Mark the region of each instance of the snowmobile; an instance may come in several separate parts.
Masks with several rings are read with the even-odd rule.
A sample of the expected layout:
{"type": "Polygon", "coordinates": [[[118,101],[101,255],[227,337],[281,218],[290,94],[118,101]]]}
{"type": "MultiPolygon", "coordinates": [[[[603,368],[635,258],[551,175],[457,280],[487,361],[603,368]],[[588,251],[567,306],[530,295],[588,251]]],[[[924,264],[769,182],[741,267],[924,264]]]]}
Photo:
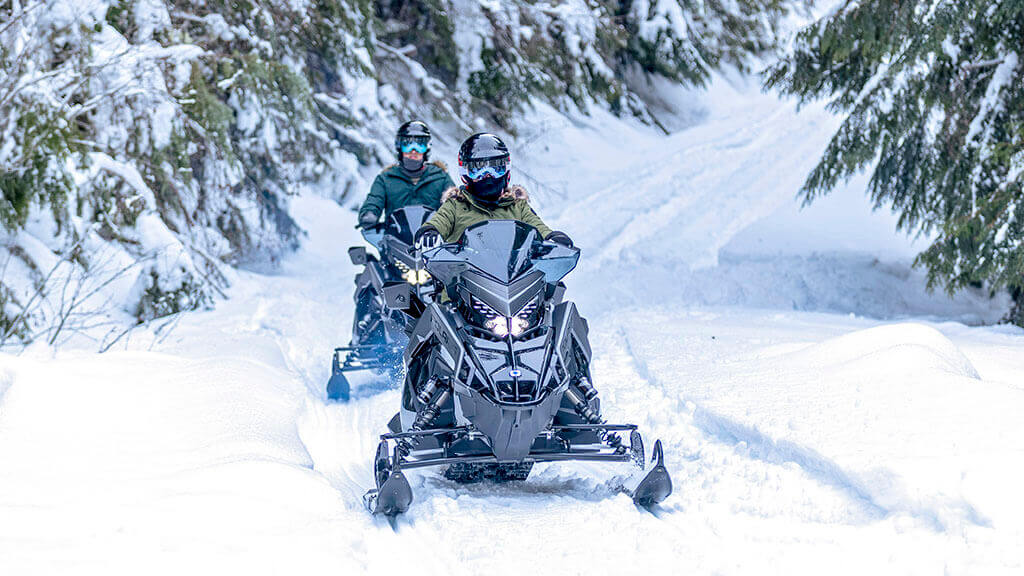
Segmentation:
{"type": "MultiPolygon", "coordinates": [[[[373,464],[376,486],[365,494],[364,503],[372,513],[393,516],[408,510],[414,496],[404,471],[424,467],[445,466],[444,476],[457,482],[526,480],[534,463],[568,461],[633,462],[642,478],[634,487],[621,486],[639,506],[649,507],[665,499],[673,491],[660,440],[654,443],[651,468],[642,476],[646,456],[641,435],[634,424],[609,424],[601,417],[600,402],[591,383],[588,326],[573,302],[563,300],[565,286],[561,281],[577,264],[580,250],[542,240],[534,228],[513,220],[491,220],[469,227],[459,241],[424,251],[424,267],[446,296],[427,302],[413,328],[403,359],[406,369],[400,409],[388,425],[390,432],[382,435],[373,464]]],[[[401,308],[412,296],[391,293],[390,307],[401,308]]]]}
{"type": "Polygon", "coordinates": [[[380,258],[376,257],[363,246],[350,247],[348,251],[352,264],[365,266],[356,277],[355,306],[351,341],[348,346],[336,348],[333,353],[331,375],[327,385],[328,399],[346,401],[350,398],[351,388],[347,374],[357,371],[367,371],[385,382],[398,382],[402,366],[402,354],[408,341],[407,324],[420,312],[433,293],[433,285],[413,244],[414,233],[432,214],[432,209],[421,205],[410,205],[394,211],[384,223],[362,230],[363,238],[378,251],[380,258]],[[403,310],[386,307],[387,295],[392,292],[410,301],[403,303],[403,310]]]}

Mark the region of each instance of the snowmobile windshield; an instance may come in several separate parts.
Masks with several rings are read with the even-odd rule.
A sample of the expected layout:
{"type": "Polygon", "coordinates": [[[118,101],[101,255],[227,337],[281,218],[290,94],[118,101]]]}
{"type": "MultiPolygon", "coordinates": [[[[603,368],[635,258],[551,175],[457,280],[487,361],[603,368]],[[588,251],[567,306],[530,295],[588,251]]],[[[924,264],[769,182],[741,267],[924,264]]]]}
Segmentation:
{"type": "Polygon", "coordinates": [[[381,245],[384,235],[384,229],[378,225],[373,227],[363,228],[361,232],[364,240],[379,251],[381,250],[381,245]]]}
{"type": "Polygon", "coordinates": [[[402,248],[401,252],[408,253],[413,245],[415,232],[429,219],[433,212],[429,207],[420,205],[409,205],[395,211],[388,216],[383,226],[376,226],[362,229],[362,237],[379,252],[385,251],[385,237],[398,241],[402,248]]]}
{"type": "Polygon", "coordinates": [[[579,250],[542,240],[536,229],[522,222],[511,220],[490,220],[475,225],[467,229],[457,243],[444,245],[426,254],[428,271],[446,285],[463,272],[471,268],[503,284],[508,284],[534,269],[542,272],[547,283],[556,284],[575,267],[579,258],[579,250]]]}
{"type": "Polygon", "coordinates": [[[415,232],[426,222],[433,213],[431,209],[422,205],[409,205],[395,211],[387,218],[384,233],[388,236],[394,238],[411,247],[414,243],[415,232]]]}
{"type": "Polygon", "coordinates": [[[420,269],[421,264],[418,253],[413,249],[415,232],[429,219],[433,212],[428,207],[420,205],[410,205],[397,210],[388,217],[385,223],[382,256],[397,268],[406,282],[415,285],[425,284],[430,278],[426,272],[420,269]]]}

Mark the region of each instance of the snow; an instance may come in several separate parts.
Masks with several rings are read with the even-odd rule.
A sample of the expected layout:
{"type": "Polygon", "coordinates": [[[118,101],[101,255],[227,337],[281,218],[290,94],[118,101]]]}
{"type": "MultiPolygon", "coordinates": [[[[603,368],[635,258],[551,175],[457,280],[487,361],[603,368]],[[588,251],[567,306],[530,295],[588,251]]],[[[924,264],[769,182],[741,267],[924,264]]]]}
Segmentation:
{"type": "Polygon", "coordinates": [[[155,210],[157,206],[154,194],[147,185],[136,167],[128,163],[117,161],[104,152],[94,152],[90,154],[90,159],[93,170],[98,171],[102,170],[113,174],[124,180],[135,192],[137,196],[128,200],[129,204],[142,199],[142,205],[138,208],[143,209],[155,210]]]}
{"type": "Polygon", "coordinates": [[[140,0],[134,5],[133,12],[137,29],[137,36],[139,40],[146,41],[152,40],[155,33],[167,28],[171,25],[170,15],[164,3],[156,0],[140,0]]]}
{"type": "MultiPolygon", "coordinates": [[[[331,348],[348,340],[353,273],[344,249],[360,243],[352,212],[321,194],[294,197],[291,212],[308,236],[275,272],[229,271],[230,297],[216,307],[137,328],[102,355],[76,340],[57,350],[39,344],[18,356],[0,352],[0,568],[4,574],[100,573],[460,573],[519,574],[536,566],[563,573],[807,574],[1019,574],[1024,567],[1024,496],[1020,491],[1024,445],[1024,330],[992,324],[1007,304],[978,294],[929,295],[909,260],[921,244],[897,234],[893,215],[872,210],[857,177],[836,195],[801,212],[795,193],[838,122],[821,109],[778,100],[736,77],[719,75],[705,93],[663,94],[685,124],[667,137],[641,125],[604,115],[566,117],[538,104],[513,142],[515,178],[530,187],[543,218],[571,235],[583,249],[582,265],[568,279],[570,295],[590,322],[595,378],[608,419],[640,424],[649,445],[662,438],[676,493],[653,515],[639,510],[605,484],[616,471],[591,464],[540,465],[523,485],[455,486],[434,470],[409,473],[417,501],[394,526],[363,511],[361,496],[373,483],[370,464],[377,438],[398,404],[398,391],[362,392],[348,405],[324,400],[331,348]]],[[[160,244],[162,231],[142,223],[148,246],[160,244]]],[[[454,145],[442,144],[435,150],[450,166],[454,145]]]]}
{"type": "MultiPolygon", "coordinates": [[[[999,113],[1002,109],[1005,101],[1001,94],[1002,90],[1012,82],[1018,63],[1018,56],[1016,52],[1009,51],[1002,58],[992,75],[987,85],[985,96],[981,103],[979,110],[970,124],[966,140],[969,142],[975,139],[983,130],[983,125],[987,118],[999,113]]],[[[988,136],[984,135],[981,145],[987,144],[988,136]]],[[[983,147],[983,155],[991,152],[983,147]]]]}
{"type": "Polygon", "coordinates": [[[943,39],[942,46],[943,53],[947,55],[953,65],[957,65],[959,61],[960,47],[948,36],[943,39]]]}

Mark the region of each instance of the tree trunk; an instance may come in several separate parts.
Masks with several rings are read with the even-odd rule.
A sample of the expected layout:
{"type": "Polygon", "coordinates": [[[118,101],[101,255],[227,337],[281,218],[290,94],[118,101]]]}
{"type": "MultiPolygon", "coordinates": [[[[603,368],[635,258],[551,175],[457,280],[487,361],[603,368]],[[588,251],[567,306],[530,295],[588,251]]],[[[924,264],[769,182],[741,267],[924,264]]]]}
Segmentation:
{"type": "Polygon", "coordinates": [[[1006,322],[1013,324],[1017,326],[1024,327],[1024,287],[1013,287],[1010,291],[1013,302],[1010,310],[1005,318],[1006,322]]]}

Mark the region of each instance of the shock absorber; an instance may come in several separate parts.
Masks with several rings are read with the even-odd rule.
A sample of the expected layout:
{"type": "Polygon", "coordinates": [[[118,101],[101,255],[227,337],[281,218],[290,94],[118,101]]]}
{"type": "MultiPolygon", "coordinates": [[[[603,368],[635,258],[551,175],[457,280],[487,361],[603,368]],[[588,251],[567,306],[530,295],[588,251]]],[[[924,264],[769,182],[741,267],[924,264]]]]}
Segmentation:
{"type": "Polygon", "coordinates": [[[584,395],[585,400],[588,402],[599,395],[587,377],[585,375],[580,377],[576,384],[576,385],[584,395]]]}
{"type": "MultiPolygon", "coordinates": [[[[430,429],[440,414],[443,406],[451,396],[451,388],[441,383],[436,377],[431,377],[417,396],[417,398],[424,406],[417,414],[409,432],[418,432],[430,429]],[[440,387],[440,393],[433,395],[440,387]]],[[[408,455],[420,442],[420,438],[416,437],[401,438],[397,443],[399,449],[404,455],[408,455]]]]}
{"type": "MultiPolygon", "coordinates": [[[[573,405],[577,414],[590,424],[597,426],[604,425],[605,421],[599,414],[590,408],[589,401],[598,395],[596,391],[584,375],[575,384],[568,387],[565,394],[573,405]]],[[[621,438],[617,434],[602,429],[598,433],[601,440],[618,452],[623,451],[621,438]]]]}

